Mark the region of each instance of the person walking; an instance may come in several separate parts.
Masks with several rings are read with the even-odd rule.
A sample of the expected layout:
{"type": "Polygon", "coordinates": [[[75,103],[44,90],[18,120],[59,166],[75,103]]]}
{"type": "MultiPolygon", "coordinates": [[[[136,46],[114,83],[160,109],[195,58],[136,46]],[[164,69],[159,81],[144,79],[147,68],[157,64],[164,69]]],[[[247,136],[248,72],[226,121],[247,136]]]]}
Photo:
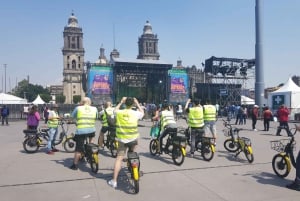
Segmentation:
{"type": "Polygon", "coordinates": [[[9,125],[8,122],[8,118],[10,113],[9,109],[7,105],[3,105],[3,107],[1,109],[2,125],[3,126],[5,122],[7,126],[9,125]]]}
{"type": "Polygon", "coordinates": [[[214,139],[214,143],[216,146],[216,140],[217,136],[216,129],[216,109],[214,105],[212,105],[210,100],[207,100],[205,105],[203,106],[204,122],[205,135],[206,135],[207,137],[208,133],[212,133],[211,134],[214,139]]]}
{"type": "Polygon", "coordinates": [[[203,113],[203,108],[200,104],[200,101],[196,99],[193,102],[193,107],[188,108],[190,101],[191,103],[191,99],[188,99],[185,106],[185,110],[188,114],[188,124],[191,129],[191,147],[190,156],[193,157],[194,157],[195,147],[195,143],[196,133],[203,133],[204,124],[203,113]]]}
{"type": "Polygon", "coordinates": [[[279,125],[277,129],[276,135],[279,136],[280,136],[281,130],[284,129],[286,130],[288,136],[289,134],[289,128],[288,121],[289,117],[287,116],[289,116],[289,112],[288,108],[283,105],[281,105],[278,110],[277,112],[278,122],[279,120],[279,125]]]}
{"type": "Polygon", "coordinates": [[[269,131],[270,123],[272,117],[272,113],[268,106],[265,106],[263,113],[263,119],[264,123],[263,121],[264,127],[264,131],[269,131]]]}
{"type": "Polygon", "coordinates": [[[259,106],[258,105],[254,105],[254,108],[253,106],[251,114],[252,122],[252,127],[253,131],[257,131],[256,126],[257,121],[258,117],[259,109],[258,111],[259,106]]]}
{"type": "Polygon", "coordinates": [[[114,134],[115,132],[115,127],[110,127],[108,124],[107,119],[107,115],[113,115],[114,109],[112,106],[112,103],[109,101],[105,103],[104,108],[99,114],[101,120],[102,126],[102,128],[101,128],[98,140],[99,148],[104,148],[104,143],[103,145],[104,139],[104,134],[110,129],[114,134]]]}
{"type": "Polygon", "coordinates": [[[40,114],[39,114],[37,105],[33,105],[30,109],[29,113],[28,111],[27,120],[27,129],[31,129],[36,130],[38,127],[40,119],[40,114]]]}
{"type": "Polygon", "coordinates": [[[98,110],[95,106],[91,106],[91,101],[89,97],[84,97],[80,105],[75,108],[71,114],[72,118],[76,119],[76,129],[74,139],[76,143],[75,146],[75,150],[73,162],[69,169],[76,170],[78,169],[78,163],[80,159],[81,155],[81,154],[84,150],[84,143],[86,138],[91,138],[89,139],[90,143],[93,137],[95,137],[96,127],[96,120],[98,117],[98,110]]]}
{"type": "Polygon", "coordinates": [[[116,188],[117,186],[117,180],[121,167],[123,159],[128,148],[129,149],[134,151],[138,142],[139,135],[138,128],[138,120],[143,118],[144,114],[144,110],[140,106],[139,102],[136,98],[128,97],[123,97],[120,102],[115,108],[116,124],[116,138],[119,143],[116,160],[115,159],[114,167],[113,178],[107,182],[111,187],[116,188]],[[127,105],[125,109],[120,110],[120,106],[124,104],[127,105]],[[133,110],[132,107],[135,105],[137,108],[137,110],[133,110]]]}
{"type": "Polygon", "coordinates": [[[48,132],[49,137],[47,145],[47,154],[52,155],[59,150],[55,148],[54,142],[56,138],[58,131],[58,123],[60,118],[58,114],[58,105],[56,104],[54,104],[51,106],[51,110],[49,110],[49,113],[47,125],[49,129],[48,132]]]}

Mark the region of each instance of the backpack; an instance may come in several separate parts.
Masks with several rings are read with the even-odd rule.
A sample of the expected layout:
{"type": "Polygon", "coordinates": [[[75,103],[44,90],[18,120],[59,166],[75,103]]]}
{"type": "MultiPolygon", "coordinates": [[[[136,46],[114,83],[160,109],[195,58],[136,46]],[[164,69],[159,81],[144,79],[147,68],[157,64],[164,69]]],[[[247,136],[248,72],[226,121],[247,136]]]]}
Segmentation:
{"type": "Polygon", "coordinates": [[[6,116],[8,113],[8,111],[6,107],[4,108],[2,108],[1,113],[2,116],[6,116]]]}
{"type": "Polygon", "coordinates": [[[116,117],[115,119],[114,114],[109,115],[106,110],[104,110],[106,115],[107,122],[110,127],[115,127],[116,123],[116,117]]]}

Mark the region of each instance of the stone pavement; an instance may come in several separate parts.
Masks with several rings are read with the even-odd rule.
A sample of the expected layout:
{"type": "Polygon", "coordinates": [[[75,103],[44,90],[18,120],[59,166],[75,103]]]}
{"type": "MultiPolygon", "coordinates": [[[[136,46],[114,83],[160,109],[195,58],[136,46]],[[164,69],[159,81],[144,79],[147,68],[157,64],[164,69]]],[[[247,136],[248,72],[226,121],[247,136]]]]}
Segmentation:
{"type": "MultiPolygon", "coordinates": [[[[140,181],[140,192],[136,195],[132,193],[132,189],[128,188],[127,171],[124,167],[120,174],[116,191],[106,183],[112,176],[114,160],[106,149],[99,154],[100,162],[100,171],[96,174],[91,173],[89,165],[82,163],[77,171],[70,170],[69,167],[72,163],[73,153],[65,153],[61,145],[56,146],[61,150],[53,155],[45,155],[45,148],[41,148],[37,153],[31,154],[25,153],[22,146],[24,135],[22,131],[25,127],[25,121],[10,122],[10,126],[0,126],[0,199],[4,201],[29,201],[33,200],[52,201],[64,201],[68,200],[77,201],[101,201],[114,200],[118,201],[141,200],[145,201],[160,200],[164,201],[169,200],[177,201],[181,200],[222,201],[236,201],[240,200],[247,201],[274,201],[278,200],[299,201],[300,197],[300,192],[290,190],[284,187],[296,177],[294,167],[286,179],[282,179],[276,176],[272,169],[271,161],[276,152],[270,148],[270,140],[285,138],[286,134],[282,131],[283,137],[275,136],[275,130],[278,123],[272,122],[270,132],[262,131],[262,121],[258,121],[257,125],[258,131],[251,131],[251,120],[248,120],[247,124],[238,126],[245,128],[239,135],[251,138],[254,154],[254,162],[250,165],[242,152],[237,159],[231,156],[234,154],[229,153],[224,149],[223,144],[225,138],[222,132],[223,127],[221,118],[217,123],[218,136],[215,157],[209,162],[204,161],[198,152],[194,158],[186,158],[181,166],[174,165],[170,156],[166,154],[154,157],[149,154],[149,134],[151,121],[141,121],[140,124],[144,127],[139,127],[141,137],[138,149],[141,161],[141,169],[144,173],[140,181]]],[[[185,126],[185,120],[179,119],[178,125],[185,126]]],[[[300,135],[297,134],[296,140],[300,142],[300,135]]],[[[98,121],[98,132],[101,125],[98,121]]],[[[69,131],[74,131],[74,125],[69,131]]],[[[299,144],[296,149],[299,150],[299,144]]]]}

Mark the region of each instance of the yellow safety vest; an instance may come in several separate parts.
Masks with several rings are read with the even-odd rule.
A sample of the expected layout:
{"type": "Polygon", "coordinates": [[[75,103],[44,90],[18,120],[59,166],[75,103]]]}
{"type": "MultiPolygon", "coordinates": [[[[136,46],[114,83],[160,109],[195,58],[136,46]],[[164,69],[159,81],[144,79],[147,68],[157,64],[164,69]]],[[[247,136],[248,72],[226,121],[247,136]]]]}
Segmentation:
{"type": "Polygon", "coordinates": [[[107,113],[109,115],[113,115],[114,108],[110,107],[104,110],[104,111],[103,117],[101,122],[102,124],[102,126],[106,126],[107,127],[108,126],[107,119],[107,115],[106,114],[107,113]],[[105,110],[107,112],[105,113],[105,110]]]}
{"type": "Polygon", "coordinates": [[[131,109],[125,109],[117,111],[116,116],[116,137],[122,141],[122,140],[127,141],[133,140],[138,138],[139,135],[138,130],[138,119],[135,114],[135,113],[136,112],[131,109]]]}
{"type": "Polygon", "coordinates": [[[162,129],[169,124],[174,124],[172,123],[176,124],[176,123],[173,112],[172,111],[164,110],[163,112],[162,110],[161,117],[161,127],[162,129]]]}
{"type": "Polygon", "coordinates": [[[78,106],[77,111],[77,129],[88,128],[93,128],[95,127],[95,123],[97,116],[97,109],[94,107],[87,105],[81,105],[83,106],[78,106]]]}
{"type": "Polygon", "coordinates": [[[203,112],[203,108],[198,106],[196,107],[189,108],[188,119],[188,123],[190,127],[195,128],[199,128],[204,126],[203,112]]]}
{"type": "MultiPolygon", "coordinates": [[[[57,128],[58,126],[58,119],[56,118],[52,119],[49,119],[47,122],[47,126],[50,128],[57,128]]],[[[58,117],[58,113],[57,112],[53,110],[54,111],[50,111],[53,112],[54,116],[53,114],[53,117],[58,117]]]]}
{"type": "Polygon", "coordinates": [[[213,105],[204,105],[204,121],[216,121],[216,107],[213,105]]]}

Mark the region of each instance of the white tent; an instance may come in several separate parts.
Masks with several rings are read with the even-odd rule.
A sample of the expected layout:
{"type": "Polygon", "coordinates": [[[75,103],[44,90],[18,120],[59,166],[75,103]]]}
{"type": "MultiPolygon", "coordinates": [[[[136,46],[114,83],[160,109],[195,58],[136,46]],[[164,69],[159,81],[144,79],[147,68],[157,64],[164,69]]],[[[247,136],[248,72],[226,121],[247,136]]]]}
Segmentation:
{"type": "Polygon", "coordinates": [[[288,108],[290,109],[290,120],[294,120],[294,118],[295,114],[300,112],[300,87],[295,84],[291,78],[289,78],[287,82],[281,87],[277,90],[273,92],[270,93],[268,97],[268,102],[270,106],[273,111],[276,111],[280,105],[284,105],[288,108]]]}
{"type": "Polygon", "coordinates": [[[241,104],[244,105],[254,105],[255,103],[256,102],[252,99],[246,96],[241,95],[241,104]]]}
{"type": "Polygon", "coordinates": [[[32,103],[37,105],[40,104],[44,104],[45,102],[45,100],[44,102],[40,96],[39,94],[34,101],[32,103]]]}
{"type": "Polygon", "coordinates": [[[16,96],[4,93],[0,93],[0,104],[27,104],[27,100],[16,96]]]}

